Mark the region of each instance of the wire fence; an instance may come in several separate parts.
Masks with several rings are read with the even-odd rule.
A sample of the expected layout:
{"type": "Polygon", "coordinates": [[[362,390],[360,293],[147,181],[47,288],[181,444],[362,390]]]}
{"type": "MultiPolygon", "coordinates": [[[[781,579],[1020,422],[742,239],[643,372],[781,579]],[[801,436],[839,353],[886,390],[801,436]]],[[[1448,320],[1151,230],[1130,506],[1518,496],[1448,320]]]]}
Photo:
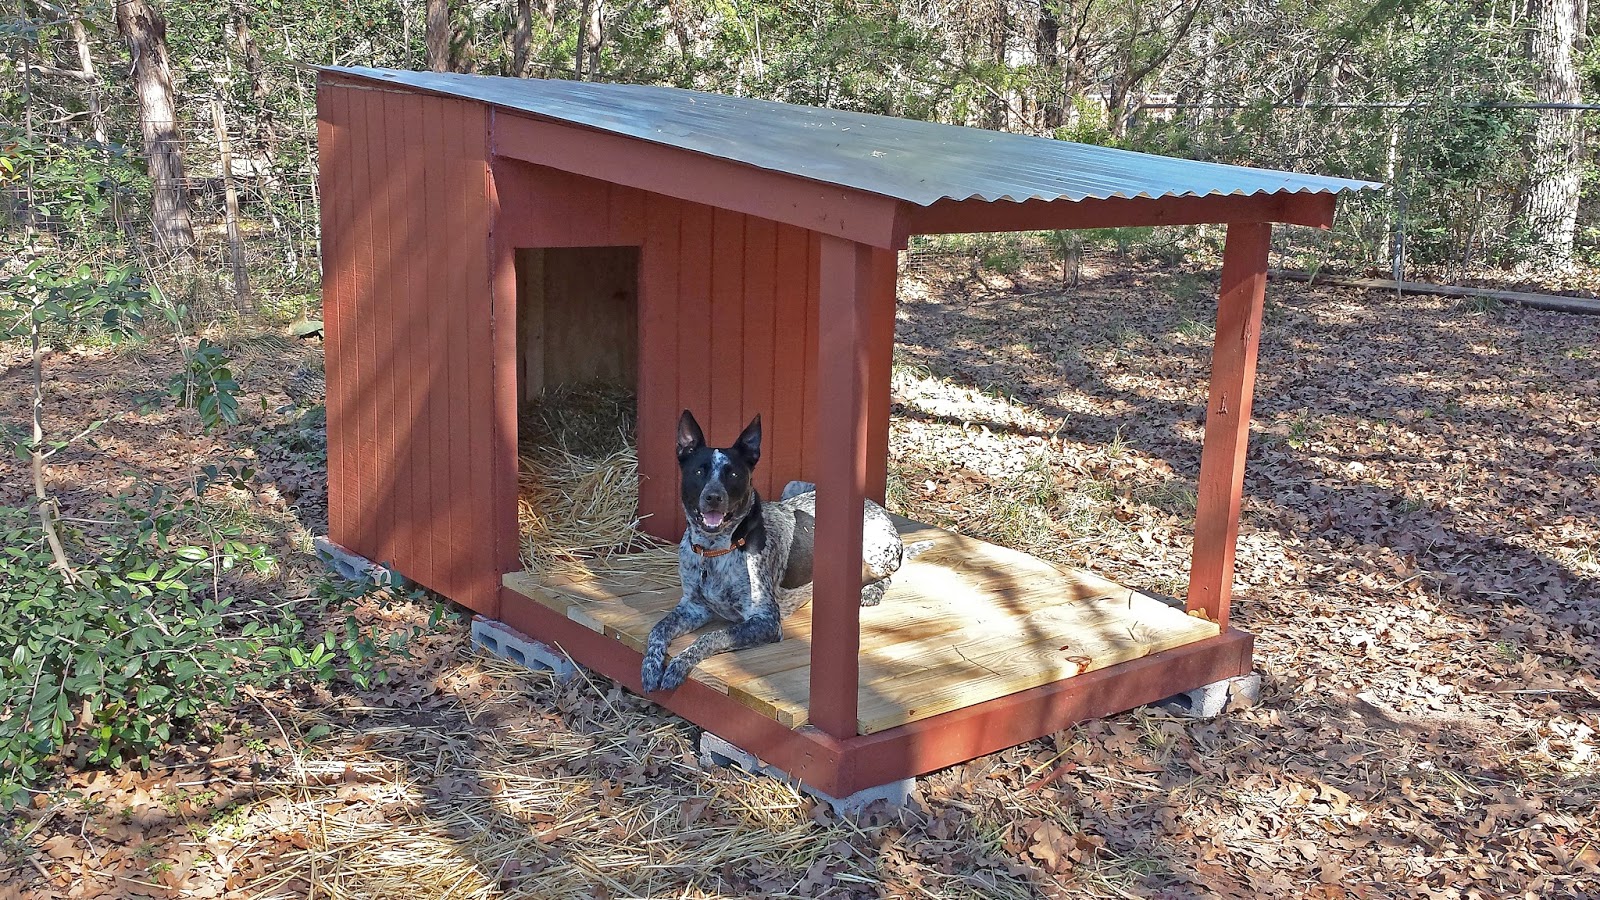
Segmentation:
{"type": "MultiPolygon", "coordinates": [[[[164,142],[164,148],[178,148],[185,176],[175,184],[192,233],[192,242],[170,247],[155,238],[152,217],[154,185],[145,168],[142,149],[120,145],[98,145],[69,134],[35,133],[40,157],[3,186],[7,216],[28,230],[30,240],[53,247],[67,261],[134,261],[153,270],[162,286],[199,313],[265,314],[276,319],[315,314],[320,280],[319,200],[315,172],[304,166],[289,168],[248,155],[233,157],[225,173],[216,141],[197,138],[164,142]]],[[[301,144],[309,159],[314,159],[314,148],[301,144]]]]}

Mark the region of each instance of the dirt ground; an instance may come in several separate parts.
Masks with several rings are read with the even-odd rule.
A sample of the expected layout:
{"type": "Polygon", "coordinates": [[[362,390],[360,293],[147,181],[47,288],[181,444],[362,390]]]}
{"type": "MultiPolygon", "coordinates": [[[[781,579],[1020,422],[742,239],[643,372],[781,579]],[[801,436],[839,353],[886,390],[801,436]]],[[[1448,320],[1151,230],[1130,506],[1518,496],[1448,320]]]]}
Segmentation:
{"type": "MultiPolygon", "coordinates": [[[[1137,709],[920,779],[912,806],[844,820],[778,784],[699,764],[691,725],[593,675],[564,685],[469,653],[461,620],[422,640],[388,686],[268,693],[214,715],[215,730],[144,772],[71,774],[4,825],[0,897],[370,897],[445,898],[851,896],[1008,897],[1600,897],[1600,318],[1274,282],[1269,289],[1233,609],[1235,624],[1256,634],[1263,702],[1206,722],[1137,709]]],[[[1216,290],[1212,275],[1095,257],[1071,292],[1045,277],[908,281],[899,317],[890,503],[902,512],[1081,567],[1156,593],[1183,593],[1216,290]]],[[[237,587],[291,600],[308,596],[317,572],[308,539],[326,529],[319,429],[284,394],[292,373],[319,365],[316,342],[262,334],[231,337],[250,421],[206,436],[190,414],[140,397],[163,386],[174,364],[161,345],[59,352],[48,359],[51,430],[66,434],[108,417],[97,444],[63,452],[51,473],[71,516],[92,521],[108,492],[192,477],[199,466],[244,457],[260,469],[254,494],[213,498],[245,517],[282,560],[267,581],[237,587]]],[[[8,351],[0,377],[0,421],[13,428],[26,421],[24,358],[8,351]]],[[[372,604],[364,616],[382,628],[426,618],[427,604],[372,604]]],[[[28,483],[14,461],[1,463],[0,504],[23,504],[28,483]]]]}

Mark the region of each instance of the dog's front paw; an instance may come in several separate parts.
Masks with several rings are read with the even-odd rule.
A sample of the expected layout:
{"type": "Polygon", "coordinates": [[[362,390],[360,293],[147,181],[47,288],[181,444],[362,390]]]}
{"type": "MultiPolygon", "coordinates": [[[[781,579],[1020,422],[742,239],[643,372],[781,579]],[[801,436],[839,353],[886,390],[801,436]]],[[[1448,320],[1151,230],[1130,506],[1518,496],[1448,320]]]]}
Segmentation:
{"type": "Polygon", "coordinates": [[[687,678],[692,667],[691,663],[687,665],[681,655],[670,663],[664,672],[659,677],[659,690],[672,690],[681,685],[687,678]]]}
{"type": "Polygon", "coordinates": [[[864,607],[876,606],[881,602],[886,592],[887,578],[883,581],[862,586],[860,605],[864,607]]]}
{"type": "Polygon", "coordinates": [[[661,689],[663,685],[662,658],[652,654],[646,654],[641,667],[641,685],[644,692],[649,693],[661,689]]]}

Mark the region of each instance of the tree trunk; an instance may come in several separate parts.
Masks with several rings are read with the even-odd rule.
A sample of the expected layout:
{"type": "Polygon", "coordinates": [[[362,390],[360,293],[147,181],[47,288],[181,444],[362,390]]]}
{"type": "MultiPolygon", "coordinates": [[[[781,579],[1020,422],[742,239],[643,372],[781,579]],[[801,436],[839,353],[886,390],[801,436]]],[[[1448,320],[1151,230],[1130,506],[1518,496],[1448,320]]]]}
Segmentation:
{"type": "Polygon", "coordinates": [[[588,22],[592,6],[599,0],[581,0],[580,13],[577,25],[577,33],[575,41],[574,62],[574,79],[580,81],[584,80],[584,73],[586,57],[588,22]]]}
{"type": "Polygon", "coordinates": [[[1111,83],[1108,90],[1106,103],[1108,131],[1113,138],[1118,139],[1123,138],[1127,116],[1127,105],[1130,88],[1127,77],[1122,73],[1112,75],[1111,83]]]}
{"type": "Polygon", "coordinates": [[[263,58],[258,45],[254,40],[248,17],[248,8],[242,0],[234,0],[231,11],[237,44],[250,80],[252,97],[259,102],[266,99],[268,91],[263,58]]]}
{"type": "MultiPolygon", "coordinates": [[[[407,69],[412,67],[411,59],[412,45],[411,39],[412,31],[412,22],[409,3],[405,0],[399,0],[400,14],[402,29],[402,46],[407,69]]],[[[285,39],[286,45],[288,39],[286,30],[285,39]]]]}
{"type": "Polygon", "coordinates": [[[680,57],[687,58],[690,52],[693,41],[686,19],[687,13],[682,7],[680,0],[668,0],[667,4],[669,21],[674,33],[680,53],[680,57]]]}
{"type": "Polygon", "coordinates": [[[105,118],[100,99],[100,89],[86,32],[81,19],[74,19],[71,24],[80,64],[86,85],[86,101],[90,117],[93,136],[96,142],[103,145],[107,143],[107,135],[105,127],[105,118]]]}
{"type": "Polygon", "coordinates": [[[250,134],[265,150],[269,158],[276,155],[276,135],[271,104],[266,102],[270,89],[264,60],[249,23],[249,8],[244,0],[232,0],[231,16],[235,42],[248,76],[252,97],[254,101],[255,120],[250,134]]]}
{"type": "Polygon", "coordinates": [[[516,0],[514,27],[512,42],[513,55],[511,76],[524,78],[530,53],[532,8],[532,0],[516,0]]]}
{"type": "Polygon", "coordinates": [[[1063,0],[1062,9],[1068,22],[1072,24],[1070,37],[1062,40],[1063,71],[1061,88],[1065,103],[1069,104],[1064,114],[1069,124],[1076,119],[1073,105],[1077,102],[1089,64],[1090,40],[1087,35],[1095,5],[1093,0],[1086,0],[1079,8],[1076,0],[1063,0]]]}
{"type": "Polygon", "coordinates": [[[133,62],[132,71],[140,113],[144,150],[153,187],[152,223],[157,246],[165,251],[187,255],[192,251],[194,235],[185,187],[185,178],[168,56],[165,19],[157,8],[146,0],[121,0],[114,6],[118,30],[128,43],[133,62]]]}
{"type": "Polygon", "coordinates": [[[587,79],[593,81],[598,79],[600,56],[603,40],[603,0],[591,0],[587,3],[588,13],[584,34],[584,49],[588,55],[587,68],[587,79]]]}
{"type": "Polygon", "coordinates": [[[1053,0],[1044,0],[1037,26],[1036,51],[1042,75],[1039,100],[1042,130],[1050,134],[1065,124],[1062,90],[1062,73],[1060,49],[1060,19],[1053,0]]]}
{"type": "MultiPolygon", "coordinates": [[[[1539,245],[1538,254],[1544,262],[1565,267],[1571,262],[1580,196],[1583,134],[1579,111],[1570,109],[1537,110],[1532,163],[1533,169],[1524,202],[1524,217],[1539,245]]],[[[1529,57],[1535,68],[1537,100],[1542,103],[1581,103],[1580,79],[1576,64],[1578,42],[1583,39],[1588,0],[1529,0],[1528,12],[1530,20],[1529,57]]]]}
{"type": "Polygon", "coordinates": [[[600,48],[605,42],[605,0],[589,0],[589,23],[584,31],[584,44],[589,52],[589,81],[594,82],[600,75],[600,48]]]}
{"type": "MultiPolygon", "coordinates": [[[[1007,68],[1010,37],[1008,9],[1005,0],[996,0],[989,35],[989,52],[998,71],[1003,71],[1007,68]]],[[[1003,93],[997,88],[991,88],[990,97],[984,108],[983,127],[992,130],[1004,130],[1008,123],[1008,93],[1003,93]]]]}
{"type": "Polygon", "coordinates": [[[426,27],[425,40],[429,70],[436,72],[450,72],[450,54],[451,36],[449,0],[426,0],[426,27]]]}
{"type": "Polygon", "coordinates": [[[240,232],[237,194],[232,169],[231,145],[229,140],[223,103],[220,96],[213,98],[212,107],[213,121],[217,136],[219,155],[225,191],[225,223],[229,246],[235,301],[241,313],[251,311],[251,295],[240,232]]]}

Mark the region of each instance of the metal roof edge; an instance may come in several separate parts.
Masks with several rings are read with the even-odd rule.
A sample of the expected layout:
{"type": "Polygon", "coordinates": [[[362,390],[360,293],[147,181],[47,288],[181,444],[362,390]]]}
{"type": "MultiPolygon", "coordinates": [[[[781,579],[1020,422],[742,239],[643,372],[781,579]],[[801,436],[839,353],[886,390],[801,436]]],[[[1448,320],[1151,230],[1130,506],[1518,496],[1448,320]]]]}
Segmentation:
{"type": "Polygon", "coordinates": [[[560,125],[612,135],[694,155],[842,189],[853,190],[924,208],[940,202],[969,203],[1079,202],[1095,199],[1156,200],[1166,198],[1358,193],[1385,189],[1385,183],[1336,176],[1316,175],[1203,160],[1186,159],[1098,145],[1064,141],[1040,136],[1003,132],[820,107],[814,107],[658,85],[635,85],[570,82],[591,87],[611,87],[663,91],[717,100],[751,102],[804,111],[876,119],[997,136],[1004,141],[1039,141],[1083,150],[1100,158],[1125,156],[1137,161],[1161,160],[1235,172],[1243,179],[1255,181],[1276,177],[1304,179],[1319,184],[1239,186],[1206,191],[1180,190],[1105,191],[1071,198],[1064,191],[1055,196],[1000,194],[987,195],[981,189],[959,197],[949,193],[920,199],[889,191],[738,157],[625,130],[514,105],[486,97],[400,79],[404,75],[480,78],[495,82],[570,83],[565,79],[529,79],[330,65],[312,65],[311,69],[411,91],[469,100],[517,115],[524,115],[560,125]]]}

